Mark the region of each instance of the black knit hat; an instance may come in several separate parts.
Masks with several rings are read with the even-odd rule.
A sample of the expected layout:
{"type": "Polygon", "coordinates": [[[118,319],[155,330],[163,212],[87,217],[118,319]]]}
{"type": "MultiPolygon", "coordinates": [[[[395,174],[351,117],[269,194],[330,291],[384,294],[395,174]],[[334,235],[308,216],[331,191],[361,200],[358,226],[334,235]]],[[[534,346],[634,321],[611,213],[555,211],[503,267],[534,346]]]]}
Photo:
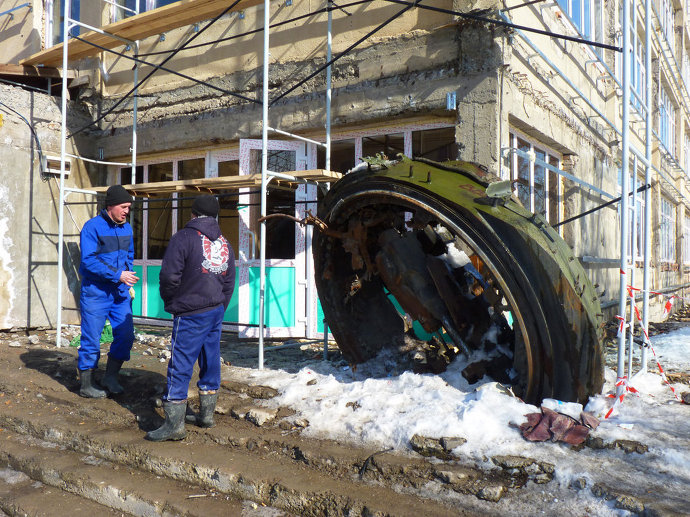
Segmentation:
{"type": "Polygon", "coordinates": [[[216,197],[210,194],[207,194],[196,197],[192,206],[192,213],[197,216],[202,215],[213,217],[217,217],[219,210],[219,203],[216,197]]]}
{"type": "Polygon", "coordinates": [[[120,185],[113,185],[108,188],[106,192],[106,196],[105,203],[106,207],[114,206],[125,203],[131,203],[133,200],[132,196],[120,185]]]}

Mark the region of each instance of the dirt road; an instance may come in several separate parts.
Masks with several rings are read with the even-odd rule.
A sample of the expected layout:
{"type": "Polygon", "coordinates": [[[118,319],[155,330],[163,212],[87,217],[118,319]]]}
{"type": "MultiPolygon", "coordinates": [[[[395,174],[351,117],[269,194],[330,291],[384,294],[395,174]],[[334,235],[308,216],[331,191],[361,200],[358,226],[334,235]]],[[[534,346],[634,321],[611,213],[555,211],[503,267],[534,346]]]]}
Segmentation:
{"type": "MultiPolygon", "coordinates": [[[[55,334],[43,332],[0,333],[0,509],[9,515],[231,515],[254,516],[310,515],[367,515],[422,516],[469,515],[529,515],[538,507],[543,514],[563,515],[562,507],[551,503],[573,497],[574,488],[563,488],[552,482],[554,466],[544,462],[531,463],[509,458],[495,469],[484,470],[456,458],[445,461],[412,453],[396,453],[356,448],[347,444],[304,438],[288,407],[269,412],[261,402],[273,395],[271,389],[242,382],[232,370],[236,366],[256,366],[256,343],[239,341],[231,335],[224,335],[222,354],[225,361],[223,387],[219,396],[217,426],[206,430],[187,425],[188,437],[180,442],[150,443],[143,439],[145,432],[158,427],[163,420],[156,401],[164,389],[168,330],[149,331],[135,343],[131,361],[123,367],[122,382],[127,391],[122,396],[97,400],[83,399],[77,394],[76,347],[55,347],[55,334]]],[[[276,353],[269,361],[297,368],[321,352],[307,347],[293,347],[276,353]]],[[[598,514],[586,508],[593,502],[591,496],[582,498],[582,507],[571,515],[598,514]]],[[[660,507],[655,515],[674,514],[660,507]]],[[[632,494],[609,494],[615,499],[632,494]]],[[[644,501],[649,512],[651,501],[644,501]]]]}

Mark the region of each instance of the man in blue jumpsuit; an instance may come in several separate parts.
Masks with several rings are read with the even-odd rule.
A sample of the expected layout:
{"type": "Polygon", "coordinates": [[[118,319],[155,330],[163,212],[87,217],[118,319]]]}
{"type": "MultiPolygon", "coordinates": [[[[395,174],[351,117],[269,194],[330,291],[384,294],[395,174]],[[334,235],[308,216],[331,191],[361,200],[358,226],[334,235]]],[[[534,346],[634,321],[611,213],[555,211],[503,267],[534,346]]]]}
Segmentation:
{"type": "Polygon", "coordinates": [[[106,195],[106,208],[86,223],[80,232],[81,260],[79,271],[82,279],[80,299],[81,315],[81,338],[78,353],[78,366],[80,382],[80,395],[89,398],[101,398],[106,396],[106,391],[99,387],[93,375],[100,358],[100,340],[106,319],[111,323],[113,340],[109,350],[105,374],[101,382],[110,394],[119,394],[124,391],[118,380],[118,374],[123,362],[129,360],[134,337],[130,288],[139,280],[133,271],[134,247],[132,229],[127,220],[133,197],[119,184],[108,188],[106,195]]]}
{"type": "Polygon", "coordinates": [[[160,282],[159,291],[166,311],[174,315],[170,358],[167,371],[167,385],[163,401],[165,421],[161,427],[147,433],[145,438],[152,441],[179,440],[186,436],[185,419],[202,427],[214,426],[213,416],[217,400],[217,391],[220,387],[220,341],[223,317],[233,293],[235,281],[235,261],[233,249],[223,236],[216,218],[219,210],[218,200],[213,195],[202,195],[195,198],[192,208],[192,219],[171,238],[163,259],[159,278],[160,282]],[[199,365],[199,379],[197,385],[199,391],[200,413],[186,415],[188,389],[196,360],[199,365]]]}

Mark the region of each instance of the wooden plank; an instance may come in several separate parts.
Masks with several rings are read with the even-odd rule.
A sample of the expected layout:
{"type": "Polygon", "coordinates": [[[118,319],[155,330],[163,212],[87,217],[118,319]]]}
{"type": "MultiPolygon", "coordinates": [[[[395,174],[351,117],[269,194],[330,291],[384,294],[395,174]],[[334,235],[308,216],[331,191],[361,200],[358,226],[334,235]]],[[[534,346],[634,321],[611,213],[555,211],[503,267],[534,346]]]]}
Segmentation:
{"type": "MultiPolygon", "coordinates": [[[[224,190],[235,190],[242,188],[261,186],[261,173],[248,175],[194,179],[123,185],[126,190],[136,197],[152,197],[163,194],[171,194],[177,192],[200,192],[213,193],[224,190]]],[[[319,169],[301,171],[292,171],[283,173],[295,177],[295,181],[280,179],[280,184],[296,186],[302,183],[298,180],[307,180],[317,182],[335,182],[343,175],[337,172],[319,169]]],[[[107,190],[108,186],[90,188],[98,193],[103,193],[107,190]]]]}
{"type": "MultiPolygon", "coordinates": [[[[182,26],[189,25],[212,18],[221,13],[232,3],[228,0],[180,0],[180,1],[101,27],[107,33],[134,41],[144,39],[150,36],[157,35],[182,26]]],[[[48,66],[62,66],[63,43],[37,53],[21,61],[21,65],[33,65],[42,64],[48,66]]],[[[70,40],[68,47],[70,62],[98,54],[100,50],[84,42],[76,40],[70,40]]],[[[79,37],[110,49],[124,45],[121,41],[106,35],[93,31],[89,31],[79,37]]],[[[232,8],[231,12],[243,10],[263,3],[263,0],[240,0],[236,6],[232,8]]]]}
{"type": "MultiPolygon", "coordinates": [[[[27,66],[12,64],[0,64],[0,75],[4,75],[28,77],[62,79],[61,69],[52,67],[45,67],[27,66]]],[[[67,73],[67,79],[73,79],[76,75],[73,70],[69,70],[67,73]]]]}

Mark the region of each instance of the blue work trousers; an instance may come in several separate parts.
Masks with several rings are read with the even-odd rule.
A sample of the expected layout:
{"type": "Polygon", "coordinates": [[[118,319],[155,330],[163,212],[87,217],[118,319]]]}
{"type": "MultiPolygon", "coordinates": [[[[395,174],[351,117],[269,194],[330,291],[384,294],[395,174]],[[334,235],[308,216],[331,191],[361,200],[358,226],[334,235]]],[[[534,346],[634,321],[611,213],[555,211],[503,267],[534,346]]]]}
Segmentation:
{"type": "Polygon", "coordinates": [[[186,400],[195,362],[199,362],[199,380],[196,386],[202,391],[214,391],[220,388],[220,339],[224,314],[224,305],[219,305],[214,308],[199,314],[174,317],[171,344],[171,357],[168,364],[167,375],[167,389],[163,400],[172,401],[186,400]]]}
{"type": "Polygon", "coordinates": [[[121,293],[116,285],[110,286],[104,286],[83,281],[80,295],[81,317],[81,331],[80,346],[78,352],[78,366],[79,370],[93,369],[97,367],[101,352],[100,340],[106,319],[111,323],[113,338],[108,355],[120,361],[126,361],[130,359],[130,353],[134,340],[134,333],[131,298],[127,292],[121,293]]]}

